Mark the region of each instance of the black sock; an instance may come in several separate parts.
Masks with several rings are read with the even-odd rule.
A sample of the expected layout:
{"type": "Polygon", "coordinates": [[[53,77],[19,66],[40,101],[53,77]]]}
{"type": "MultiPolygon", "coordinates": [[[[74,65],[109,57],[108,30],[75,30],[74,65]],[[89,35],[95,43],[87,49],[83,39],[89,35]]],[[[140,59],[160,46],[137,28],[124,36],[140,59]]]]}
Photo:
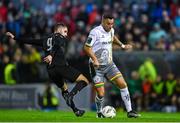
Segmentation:
{"type": "Polygon", "coordinates": [[[73,112],[76,112],[78,110],[75,105],[73,100],[70,107],[72,108],[73,112]]]}
{"type": "Polygon", "coordinates": [[[84,81],[82,80],[78,82],[77,83],[73,89],[72,89],[70,93],[73,97],[75,95],[85,87],[87,86],[87,83],[84,81]]]}
{"type": "MultiPolygon", "coordinates": [[[[72,108],[73,112],[76,112],[78,110],[75,105],[73,99],[70,107],[72,108]]],[[[68,90],[64,90],[66,91],[62,91],[62,95],[64,98],[64,94],[70,93],[68,91],[68,90]]]]}
{"type": "Polygon", "coordinates": [[[69,93],[68,90],[64,90],[66,91],[62,91],[62,95],[66,94],[64,93],[69,93]]]}
{"type": "Polygon", "coordinates": [[[68,90],[64,90],[66,91],[62,91],[62,95],[65,100],[65,95],[69,94],[68,90]]]}

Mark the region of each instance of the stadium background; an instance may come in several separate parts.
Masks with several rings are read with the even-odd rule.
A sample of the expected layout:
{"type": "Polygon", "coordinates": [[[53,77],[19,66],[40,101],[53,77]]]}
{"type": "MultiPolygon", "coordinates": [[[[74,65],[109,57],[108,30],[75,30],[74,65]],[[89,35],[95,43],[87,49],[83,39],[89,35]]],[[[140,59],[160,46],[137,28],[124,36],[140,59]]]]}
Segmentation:
{"type": "MultiPolygon", "coordinates": [[[[90,29],[91,29],[96,25],[100,24],[102,12],[111,11],[115,18],[115,30],[123,43],[131,43],[135,47],[130,51],[124,51],[115,47],[114,58],[115,62],[126,78],[133,101],[134,108],[138,111],[148,111],[171,112],[175,112],[180,111],[180,76],[179,72],[180,60],[180,3],[178,0],[90,0],[86,1],[82,0],[43,0],[39,1],[31,0],[0,0],[0,56],[0,100],[1,108],[29,108],[40,107],[38,106],[29,106],[28,103],[29,99],[35,100],[36,103],[38,99],[38,95],[43,96],[43,92],[45,87],[49,81],[45,66],[42,62],[43,52],[40,48],[28,45],[18,45],[15,41],[7,39],[3,34],[7,31],[11,31],[18,37],[24,36],[31,37],[39,37],[52,32],[53,24],[57,22],[65,22],[69,27],[69,38],[67,56],[69,63],[84,73],[91,80],[88,73],[88,59],[83,52],[82,48],[90,29]],[[16,99],[12,96],[14,92],[18,92],[27,93],[31,98],[27,99],[27,96],[19,95],[21,97],[16,99]],[[21,102],[22,100],[27,101],[26,106],[22,107],[21,102]],[[162,85],[162,88],[157,89],[158,85],[162,85]],[[9,98],[6,94],[9,93],[9,98]],[[28,93],[28,88],[30,89],[28,93]]],[[[121,111],[122,105],[118,89],[107,82],[106,87],[107,91],[106,96],[106,104],[112,105],[121,111]]],[[[94,94],[93,89],[90,85],[84,92],[88,92],[84,97],[81,92],[77,99],[78,105],[91,110],[95,110],[94,101],[94,94]],[[86,97],[88,101],[88,106],[81,102],[86,100],[83,98],[86,97]]],[[[64,106],[63,100],[55,86],[55,95],[57,95],[60,101],[59,109],[64,106]]]]}

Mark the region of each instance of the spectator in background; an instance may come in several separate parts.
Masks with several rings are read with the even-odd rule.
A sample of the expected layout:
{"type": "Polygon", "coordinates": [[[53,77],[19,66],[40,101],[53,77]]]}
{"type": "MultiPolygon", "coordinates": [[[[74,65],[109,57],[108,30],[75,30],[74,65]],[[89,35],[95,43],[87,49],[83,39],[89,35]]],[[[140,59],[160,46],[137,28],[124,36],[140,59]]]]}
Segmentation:
{"type": "Polygon", "coordinates": [[[178,29],[174,26],[172,26],[170,30],[170,41],[171,39],[170,43],[171,41],[170,47],[170,51],[179,50],[180,50],[180,30],[178,29]]]}
{"type": "Polygon", "coordinates": [[[131,7],[131,11],[133,12],[131,12],[134,19],[138,19],[140,14],[140,10],[139,12],[140,8],[140,4],[135,3],[137,2],[132,2],[131,7]]]}
{"type": "Polygon", "coordinates": [[[3,65],[5,65],[4,68],[4,81],[6,84],[13,85],[19,82],[20,82],[20,73],[19,75],[22,66],[20,66],[19,62],[21,58],[22,54],[21,50],[19,49],[21,48],[17,48],[13,54],[11,55],[13,55],[11,59],[9,56],[4,55],[4,60],[3,60],[5,64],[3,65]]]}
{"type": "Polygon", "coordinates": [[[130,92],[130,93],[135,104],[135,106],[136,110],[141,111],[142,109],[142,80],[141,80],[138,72],[136,71],[132,71],[131,76],[129,80],[127,82],[130,92]]]}
{"type": "Polygon", "coordinates": [[[75,21],[78,23],[78,22],[82,22],[84,24],[82,25],[87,25],[88,23],[89,18],[88,17],[88,13],[86,11],[86,5],[85,4],[81,4],[80,7],[80,9],[75,21]]]}
{"type": "Polygon", "coordinates": [[[149,23],[150,20],[147,14],[143,14],[139,17],[141,17],[140,21],[138,22],[137,23],[141,29],[143,33],[141,34],[144,34],[147,38],[149,33],[152,29],[151,24],[152,23],[149,23]]]}
{"type": "Polygon", "coordinates": [[[98,16],[100,16],[98,12],[98,9],[96,5],[94,3],[92,6],[92,10],[89,14],[89,15],[88,19],[89,17],[88,22],[89,25],[94,25],[96,21],[98,16]]]}
{"type": "Polygon", "coordinates": [[[47,111],[52,111],[57,110],[59,104],[59,100],[57,96],[57,90],[55,90],[55,88],[49,83],[51,82],[47,82],[45,86],[45,89],[42,95],[41,97],[40,95],[40,99],[39,102],[42,110],[47,111]]]}
{"type": "Polygon", "coordinates": [[[135,95],[133,94],[137,95],[135,94],[140,94],[141,96],[142,91],[141,93],[142,89],[141,91],[142,80],[141,80],[138,72],[136,71],[132,71],[131,74],[131,78],[127,81],[130,89],[130,94],[135,95]]]}
{"type": "Polygon", "coordinates": [[[175,90],[174,90],[176,85],[176,81],[174,77],[173,73],[168,73],[167,78],[166,84],[166,88],[167,96],[171,96],[175,90]]]}
{"type": "Polygon", "coordinates": [[[143,109],[146,111],[150,110],[149,109],[150,104],[151,100],[150,101],[150,96],[152,89],[152,81],[150,80],[148,75],[147,74],[143,80],[142,84],[142,88],[143,96],[142,100],[146,100],[147,101],[143,101],[143,109]]]}
{"type": "Polygon", "coordinates": [[[163,80],[162,82],[162,77],[159,75],[158,75],[156,80],[153,84],[152,82],[152,88],[151,97],[150,97],[152,101],[150,105],[150,110],[153,111],[161,111],[163,106],[164,106],[164,100],[165,102],[164,98],[164,94],[163,96],[164,92],[164,86],[165,84],[163,80]]]}
{"type": "Polygon", "coordinates": [[[174,19],[176,17],[178,12],[177,13],[180,3],[179,5],[180,2],[177,0],[172,0],[170,4],[170,15],[171,19],[174,19]]]}
{"type": "Polygon", "coordinates": [[[167,49],[167,45],[165,40],[162,36],[157,43],[156,44],[156,45],[154,49],[158,51],[165,51],[167,49]]]}
{"type": "Polygon", "coordinates": [[[177,13],[177,15],[174,20],[175,26],[178,28],[180,28],[180,8],[178,8],[177,13]]]}
{"type": "Polygon", "coordinates": [[[30,67],[29,66],[30,70],[30,73],[33,75],[28,78],[32,81],[38,81],[39,79],[39,74],[38,65],[39,65],[41,61],[41,57],[39,52],[37,52],[37,50],[33,47],[29,45],[26,45],[27,51],[28,49],[27,58],[27,62],[30,67]]]}
{"type": "Polygon", "coordinates": [[[0,23],[6,23],[7,21],[7,16],[8,18],[7,14],[8,16],[8,10],[6,6],[4,5],[3,1],[0,1],[0,23]]]}
{"type": "Polygon", "coordinates": [[[165,83],[165,87],[166,99],[165,103],[166,103],[164,108],[163,111],[168,112],[176,112],[177,110],[176,103],[176,99],[177,99],[175,95],[174,96],[175,92],[175,89],[177,82],[175,79],[173,74],[172,73],[168,73],[167,76],[167,81],[165,83]]]}
{"type": "Polygon", "coordinates": [[[77,2],[72,3],[72,7],[70,11],[70,16],[71,16],[73,20],[75,20],[80,10],[79,5],[80,7],[80,5],[79,1],[75,1],[77,2]]]}
{"type": "Polygon", "coordinates": [[[5,65],[4,72],[4,80],[5,84],[9,85],[13,85],[16,84],[17,80],[16,75],[16,67],[15,62],[14,64],[11,60],[10,61],[8,56],[4,56],[5,61],[6,59],[7,64],[5,65]]]}
{"type": "Polygon", "coordinates": [[[180,40],[180,34],[179,36],[180,30],[174,26],[173,25],[170,29],[170,38],[172,41],[170,42],[174,42],[180,40]]]}
{"type": "Polygon", "coordinates": [[[177,111],[180,111],[180,77],[177,78],[177,83],[175,89],[175,95],[174,95],[176,99],[176,103],[177,111]]]}
{"type": "Polygon", "coordinates": [[[165,30],[161,29],[161,28],[159,24],[160,23],[156,23],[153,25],[153,29],[150,33],[148,39],[148,43],[151,48],[151,49],[155,49],[156,45],[159,41],[162,37],[163,38],[166,39],[167,37],[167,32],[166,34],[165,30]]]}
{"type": "Polygon", "coordinates": [[[162,14],[163,18],[160,24],[163,30],[164,29],[168,34],[170,31],[170,29],[173,23],[172,22],[172,21],[169,16],[168,12],[165,10],[164,10],[162,14]]]}
{"type": "Polygon", "coordinates": [[[38,51],[33,47],[29,47],[29,53],[30,51],[29,58],[29,62],[33,63],[36,62],[41,62],[41,57],[39,53],[40,52],[36,52],[38,51]]]}
{"type": "Polygon", "coordinates": [[[20,34],[20,26],[21,20],[20,22],[21,16],[19,12],[18,14],[18,11],[15,7],[14,3],[11,1],[10,3],[9,1],[8,8],[8,19],[7,28],[11,31],[15,32],[18,37],[20,34]]]}
{"type": "Polygon", "coordinates": [[[139,70],[138,70],[140,78],[143,80],[148,77],[148,79],[152,82],[154,82],[155,81],[157,76],[157,72],[156,68],[153,63],[153,60],[149,58],[147,58],[144,62],[144,63],[140,65],[139,70]]]}
{"type": "Polygon", "coordinates": [[[0,76],[1,84],[4,83],[5,83],[5,76],[4,71],[6,66],[10,61],[10,59],[8,55],[6,54],[3,55],[1,61],[2,59],[1,64],[1,73],[0,74],[1,78],[0,76]]]}
{"type": "Polygon", "coordinates": [[[46,4],[43,6],[45,14],[48,16],[51,16],[55,14],[56,10],[56,7],[57,9],[55,2],[54,4],[54,0],[46,0],[46,4]]]}
{"type": "Polygon", "coordinates": [[[69,49],[67,53],[68,54],[66,54],[69,59],[73,57],[76,59],[78,59],[83,56],[84,56],[83,47],[83,46],[86,36],[85,34],[81,34],[77,32],[75,34],[71,39],[72,39],[68,44],[68,49],[69,49]]]}

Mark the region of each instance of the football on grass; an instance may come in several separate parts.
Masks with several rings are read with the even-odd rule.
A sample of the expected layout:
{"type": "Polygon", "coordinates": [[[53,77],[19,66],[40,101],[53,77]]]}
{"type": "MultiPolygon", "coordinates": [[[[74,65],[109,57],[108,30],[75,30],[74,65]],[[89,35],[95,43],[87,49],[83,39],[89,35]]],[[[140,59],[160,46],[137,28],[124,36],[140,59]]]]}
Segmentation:
{"type": "Polygon", "coordinates": [[[110,106],[105,106],[102,111],[102,114],[107,118],[112,118],[116,116],[116,111],[114,107],[110,106]]]}

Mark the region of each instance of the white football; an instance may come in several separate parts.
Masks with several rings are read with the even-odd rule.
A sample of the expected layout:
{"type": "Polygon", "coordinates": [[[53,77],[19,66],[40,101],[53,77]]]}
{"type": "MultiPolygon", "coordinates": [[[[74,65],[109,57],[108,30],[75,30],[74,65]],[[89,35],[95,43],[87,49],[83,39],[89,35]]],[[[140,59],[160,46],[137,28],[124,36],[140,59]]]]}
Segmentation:
{"type": "Polygon", "coordinates": [[[114,107],[110,106],[105,106],[102,110],[102,114],[107,118],[112,118],[116,116],[116,111],[114,107]]]}

